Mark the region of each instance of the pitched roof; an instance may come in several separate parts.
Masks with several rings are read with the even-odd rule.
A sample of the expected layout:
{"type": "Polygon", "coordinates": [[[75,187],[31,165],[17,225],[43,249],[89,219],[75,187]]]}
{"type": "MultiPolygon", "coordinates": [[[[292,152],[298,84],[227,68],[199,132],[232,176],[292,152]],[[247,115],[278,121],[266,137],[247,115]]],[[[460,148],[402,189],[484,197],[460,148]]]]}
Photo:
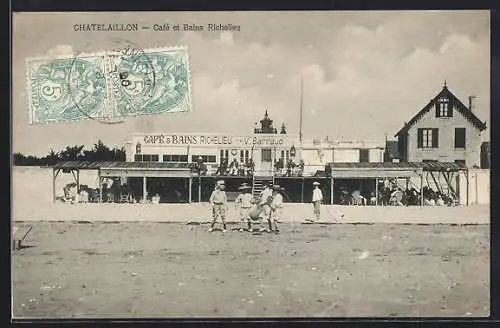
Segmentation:
{"type": "Polygon", "coordinates": [[[482,121],[449,90],[446,85],[445,85],[439,94],[437,95],[422,109],[407,123],[403,127],[403,128],[396,133],[396,137],[403,133],[405,133],[416,123],[428,112],[435,107],[434,107],[438,98],[445,96],[454,104],[453,108],[455,108],[470,122],[477,128],[482,132],[486,127],[486,123],[482,121]]]}

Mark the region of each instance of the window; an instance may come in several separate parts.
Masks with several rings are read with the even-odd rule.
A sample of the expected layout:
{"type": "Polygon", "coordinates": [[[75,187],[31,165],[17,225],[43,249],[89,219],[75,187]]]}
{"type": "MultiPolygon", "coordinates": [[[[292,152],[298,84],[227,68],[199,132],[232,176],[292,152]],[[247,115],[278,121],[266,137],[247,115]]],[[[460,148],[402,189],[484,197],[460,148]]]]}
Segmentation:
{"type": "Polygon", "coordinates": [[[369,162],[369,149],[359,149],[359,162],[369,162]]]}
{"type": "Polygon", "coordinates": [[[163,155],[163,162],[182,162],[186,163],[188,160],[188,156],[186,155],[163,155]]]}
{"type": "Polygon", "coordinates": [[[438,148],[438,129],[436,128],[419,128],[417,131],[417,148],[438,148]]]}
{"type": "Polygon", "coordinates": [[[240,150],[240,162],[242,163],[246,163],[249,159],[249,150],[240,150]]]}
{"type": "Polygon", "coordinates": [[[220,150],[220,158],[222,162],[222,159],[228,159],[229,155],[229,150],[220,150]]]}
{"type": "Polygon", "coordinates": [[[136,154],[134,159],[135,159],[136,162],[158,162],[159,160],[159,155],[148,154],[144,154],[140,155],[141,154],[136,154]]]}
{"type": "Polygon", "coordinates": [[[159,155],[155,155],[146,154],[142,155],[143,156],[143,160],[141,161],[146,162],[158,162],[159,160],[159,155]]]}
{"type": "Polygon", "coordinates": [[[458,164],[461,164],[465,166],[466,165],[466,161],[464,160],[455,160],[454,162],[458,164]]]}
{"type": "Polygon", "coordinates": [[[192,162],[197,162],[198,158],[199,157],[201,156],[204,163],[216,163],[216,156],[214,155],[192,155],[192,162]]]}
{"type": "Polygon", "coordinates": [[[282,150],[280,156],[280,157],[285,163],[288,162],[290,155],[290,151],[288,150],[282,150]]]}
{"type": "Polygon", "coordinates": [[[455,148],[461,148],[465,149],[466,147],[466,129],[464,128],[455,128],[455,139],[454,137],[455,143],[455,148]]]}
{"type": "Polygon", "coordinates": [[[436,117],[452,117],[453,111],[449,100],[445,98],[439,98],[436,104],[436,117]]]}
{"type": "Polygon", "coordinates": [[[263,148],[261,153],[262,157],[262,162],[272,162],[272,150],[269,148],[263,148]]]}

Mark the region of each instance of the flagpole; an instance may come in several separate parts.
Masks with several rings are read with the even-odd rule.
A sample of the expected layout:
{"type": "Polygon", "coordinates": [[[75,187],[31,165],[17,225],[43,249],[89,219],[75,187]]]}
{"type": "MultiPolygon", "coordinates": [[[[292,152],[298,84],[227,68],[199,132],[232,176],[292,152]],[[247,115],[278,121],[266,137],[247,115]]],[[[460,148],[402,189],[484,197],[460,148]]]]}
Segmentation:
{"type": "Polygon", "coordinates": [[[301,75],[300,86],[300,109],[299,128],[299,134],[300,152],[300,156],[299,156],[301,160],[303,159],[302,155],[303,147],[303,135],[302,131],[303,121],[303,78],[301,75]]]}
{"type": "Polygon", "coordinates": [[[302,146],[302,133],[303,115],[303,79],[301,75],[300,93],[300,112],[299,131],[299,140],[302,146]]]}

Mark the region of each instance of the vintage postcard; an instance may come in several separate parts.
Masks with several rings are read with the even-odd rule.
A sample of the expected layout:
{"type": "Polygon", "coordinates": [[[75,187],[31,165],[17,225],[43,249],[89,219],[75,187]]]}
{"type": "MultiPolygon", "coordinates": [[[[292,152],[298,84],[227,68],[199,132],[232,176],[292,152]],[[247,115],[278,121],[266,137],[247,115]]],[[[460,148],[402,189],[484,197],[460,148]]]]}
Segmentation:
{"type": "Polygon", "coordinates": [[[490,316],[490,16],[488,11],[313,11],[253,12],[122,12],[14,13],[12,24],[12,148],[12,317],[18,319],[46,318],[219,318],[472,317],[490,316]]]}

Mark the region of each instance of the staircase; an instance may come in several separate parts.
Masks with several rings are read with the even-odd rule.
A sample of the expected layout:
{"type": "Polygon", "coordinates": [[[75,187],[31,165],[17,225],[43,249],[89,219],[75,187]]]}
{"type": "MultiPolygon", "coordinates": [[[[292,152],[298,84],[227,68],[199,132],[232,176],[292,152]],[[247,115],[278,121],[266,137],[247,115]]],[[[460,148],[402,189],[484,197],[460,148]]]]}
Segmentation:
{"type": "Polygon", "coordinates": [[[260,194],[263,190],[264,189],[266,184],[274,184],[274,177],[272,174],[270,175],[266,172],[255,172],[253,176],[252,183],[252,194],[255,199],[259,199],[260,201],[260,194]]]}

